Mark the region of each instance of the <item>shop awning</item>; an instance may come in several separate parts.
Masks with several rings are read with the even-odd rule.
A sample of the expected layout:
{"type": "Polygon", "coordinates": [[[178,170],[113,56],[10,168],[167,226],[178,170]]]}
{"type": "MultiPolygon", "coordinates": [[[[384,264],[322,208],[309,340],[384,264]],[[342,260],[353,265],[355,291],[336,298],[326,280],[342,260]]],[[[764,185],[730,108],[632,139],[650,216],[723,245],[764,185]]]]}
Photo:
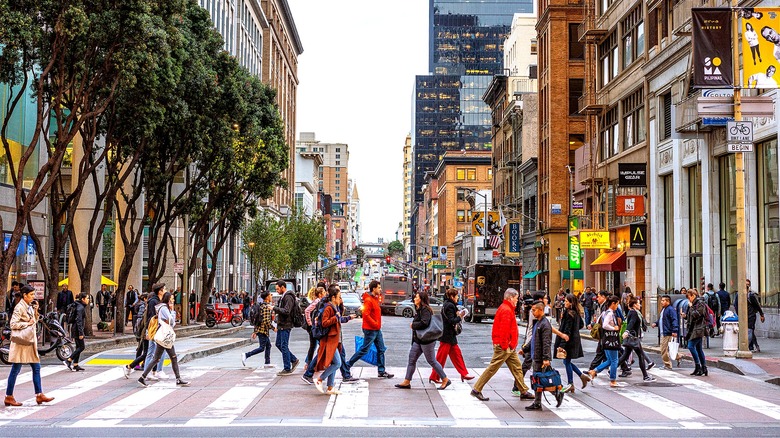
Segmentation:
{"type": "Polygon", "coordinates": [[[617,251],[615,252],[603,253],[595,260],[591,264],[591,271],[598,272],[626,272],[626,253],[623,251],[617,251]]]}
{"type": "Polygon", "coordinates": [[[570,277],[570,272],[571,272],[574,279],[578,279],[580,280],[584,279],[584,272],[581,270],[573,270],[571,271],[567,270],[563,270],[561,276],[562,279],[569,279],[570,277]]]}
{"type": "Polygon", "coordinates": [[[536,277],[536,276],[545,272],[546,271],[540,270],[536,270],[538,271],[531,271],[527,273],[522,277],[525,279],[532,279],[536,277]]]}

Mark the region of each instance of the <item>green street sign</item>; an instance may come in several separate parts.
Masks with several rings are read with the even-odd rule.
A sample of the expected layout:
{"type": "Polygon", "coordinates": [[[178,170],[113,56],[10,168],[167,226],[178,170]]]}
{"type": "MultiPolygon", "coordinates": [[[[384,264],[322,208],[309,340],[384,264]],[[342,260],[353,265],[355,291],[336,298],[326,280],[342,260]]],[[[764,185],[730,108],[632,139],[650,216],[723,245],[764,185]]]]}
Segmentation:
{"type": "Polygon", "coordinates": [[[446,269],[447,267],[447,265],[443,264],[435,264],[431,267],[433,267],[433,269],[446,269]]]}

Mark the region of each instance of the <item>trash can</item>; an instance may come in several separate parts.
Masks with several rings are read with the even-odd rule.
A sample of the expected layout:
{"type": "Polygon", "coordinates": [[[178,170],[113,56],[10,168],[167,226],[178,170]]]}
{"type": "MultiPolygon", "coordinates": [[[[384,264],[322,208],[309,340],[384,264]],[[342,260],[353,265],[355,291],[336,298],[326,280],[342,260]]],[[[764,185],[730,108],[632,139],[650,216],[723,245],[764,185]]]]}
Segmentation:
{"type": "Polygon", "coordinates": [[[738,348],[738,334],[739,330],[737,317],[733,313],[729,311],[724,316],[721,321],[721,326],[723,346],[724,356],[734,356],[738,348]]]}

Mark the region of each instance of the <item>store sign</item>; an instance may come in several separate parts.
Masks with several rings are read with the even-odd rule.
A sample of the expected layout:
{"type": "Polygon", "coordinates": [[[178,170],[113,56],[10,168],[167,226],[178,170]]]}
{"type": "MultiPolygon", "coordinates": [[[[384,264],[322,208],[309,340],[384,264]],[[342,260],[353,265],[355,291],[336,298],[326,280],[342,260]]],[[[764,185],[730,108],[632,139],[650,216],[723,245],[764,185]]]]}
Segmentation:
{"type": "Polygon", "coordinates": [[[507,240],[508,247],[507,256],[518,256],[520,252],[521,246],[521,227],[519,222],[511,222],[507,224],[508,226],[508,242],[507,240]]]}
{"type": "Polygon", "coordinates": [[[647,228],[645,224],[630,224],[630,248],[647,248],[647,242],[646,238],[647,234],[647,228]]]}
{"type": "Polygon", "coordinates": [[[560,204],[550,204],[551,214],[562,214],[562,205],[560,204]]]}
{"type": "Polygon", "coordinates": [[[580,244],[578,235],[570,235],[569,238],[568,259],[569,263],[569,270],[581,270],[581,255],[580,244]]]}
{"type": "Polygon", "coordinates": [[[618,183],[619,187],[646,187],[646,163],[618,163],[618,183]]]}
{"type": "Polygon", "coordinates": [[[638,195],[632,195],[628,196],[616,196],[616,215],[620,217],[625,216],[642,216],[645,214],[644,201],[644,196],[638,195]]]}
{"type": "Polygon", "coordinates": [[[572,216],[583,216],[585,215],[583,202],[581,201],[573,201],[572,204],[572,210],[571,212],[572,216]]]}
{"type": "Polygon", "coordinates": [[[579,218],[575,216],[569,216],[568,222],[569,226],[569,235],[574,235],[578,234],[579,226],[579,218]]]}
{"type": "Polygon", "coordinates": [[[610,249],[610,235],[609,231],[584,230],[580,232],[580,245],[582,249],[610,249]]]}

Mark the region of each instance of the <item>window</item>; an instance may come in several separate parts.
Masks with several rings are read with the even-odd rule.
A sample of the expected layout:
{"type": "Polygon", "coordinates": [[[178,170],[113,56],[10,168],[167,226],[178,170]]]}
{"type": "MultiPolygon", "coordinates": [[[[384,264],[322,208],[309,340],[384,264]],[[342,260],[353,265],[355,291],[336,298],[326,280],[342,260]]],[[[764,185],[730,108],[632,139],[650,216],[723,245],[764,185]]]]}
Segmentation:
{"type": "Polygon", "coordinates": [[[584,79],[569,79],[569,115],[579,115],[578,111],[579,101],[580,98],[583,94],[583,89],[584,79]]]}
{"type": "Polygon", "coordinates": [[[611,80],[617,76],[619,63],[618,55],[617,32],[612,32],[609,36],[605,38],[603,42],[599,44],[599,59],[601,86],[607,85],[611,80]]]}
{"type": "Polygon", "coordinates": [[[457,201],[465,201],[466,199],[466,189],[462,188],[458,188],[457,191],[457,201]]]}
{"type": "Polygon", "coordinates": [[[623,68],[627,67],[644,54],[644,25],[642,13],[644,9],[640,3],[622,22],[621,25],[622,30],[623,64],[623,68]]]}
{"type": "Polygon", "coordinates": [[[623,121],[624,136],[623,141],[624,150],[629,148],[645,140],[645,125],[644,102],[643,89],[640,88],[622,102],[624,116],[623,121]]]}
{"type": "Polygon", "coordinates": [[[617,154],[619,151],[618,111],[617,105],[611,109],[603,116],[603,120],[601,132],[601,160],[604,161],[617,154]]]}
{"type": "Polygon", "coordinates": [[[659,116],[660,140],[662,141],[671,137],[672,123],[671,116],[672,96],[670,90],[660,96],[659,109],[660,112],[659,116]]]}
{"type": "Polygon", "coordinates": [[[465,222],[466,220],[466,211],[464,210],[457,210],[457,222],[465,222]]]}
{"type": "Polygon", "coordinates": [[[531,38],[530,51],[530,52],[532,55],[536,55],[537,53],[537,41],[534,37],[532,40],[531,38]]]}
{"type": "Polygon", "coordinates": [[[778,193],[778,179],[780,175],[778,168],[778,143],[776,139],[760,144],[758,148],[759,198],[759,227],[760,277],[761,281],[756,289],[760,291],[762,305],[769,307],[778,307],[780,303],[780,271],[777,267],[777,262],[780,258],[780,197],[778,193]]]}
{"type": "Polygon", "coordinates": [[[340,154],[336,154],[335,157],[336,159],[340,159],[340,157],[341,159],[340,154]]]}
{"type": "Polygon", "coordinates": [[[490,167],[487,171],[487,178],[488,180],[492,180],[493,176],[493,169],[491,168],[490,167]]]}
{"type": "Polygon", "coordinates": [[[688,231],[689,239],[689,249],[690,261],[689,270],[692,279],[697,279],[703,277],[702,238],[702,194],[700,166],[696,165],[687,169],[688,178],[689,222],[689,227],[688,231]]]}
{"type": "Polygon", "coordinates": [[[720,227],[721,277],[729,291],[737,290],[737,260],[736,217],[735,168],[734,154],[729,154],[719,159],[720,210],[720,227]]]}
{"type": "Polygon", "coordinates": [[[335,152],[339,153],[340,151],[341,153],[340,147],[336,147],[335,150],[335,152]]]}
{"type": "Polygon", "coordinates": [[[341,165],[340,161],[337,160],[335,163],[336,166],[340,166],[341,165]]]}
{"type": "Polygon", "coordinates": [[[674,193],[674,186],[673,175],[668,175],[663,177],[664,203],[664,240],[665,262],[665,290],[672,290],[676,286],[675,277],[675,267],[674,258],[675,254],[674,245],[675,238],[674,215],[674,204],[675,200],[674,193]]]}
{"type": "Polygon", "coordinates": [[[466,179],[465,175],[466,170],[462,168],[458,168],[456,171],[456,179],[459,180],[464,180],[466,179]]]}
{"type": "Polygon", "coordinates": [[[613,3],[616,0],[599,0],[600,9],[599,13],[603,15],[613,3]]]}
{"type": "Polygon", "coordinates": [[[472,180],[476,180],[476,169],[467,169],[467,180],[474,181],[472,180]]]}
{"type": "Polygon", "coordinates": [[[537,79],[538,75],[538,66],[534,64],[530,65],[529,66],[529,78],[532,79],[537,79]]]}
{"type": "Polygon", "coordinates": [[[584,43],[580,42],[578,36],[578,31],[579,23],[568,23],[569,37],[569,59],[576,60],[584,60],[584,43]]]}

